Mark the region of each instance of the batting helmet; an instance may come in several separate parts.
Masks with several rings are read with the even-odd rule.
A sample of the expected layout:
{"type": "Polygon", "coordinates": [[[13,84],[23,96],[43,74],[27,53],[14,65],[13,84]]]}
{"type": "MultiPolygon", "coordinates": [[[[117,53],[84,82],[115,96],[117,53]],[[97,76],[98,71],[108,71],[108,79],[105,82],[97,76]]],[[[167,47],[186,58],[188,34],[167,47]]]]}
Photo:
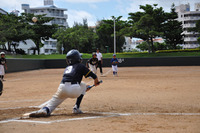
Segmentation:
{"type": "Polygon", "coordinates": [[[81,56],[81,55],[78,50],[73,49],[69,51],[66,56],[67,62],[69,65],[74,65],[72,64],[80,63],[82,59],[81,56]]]}

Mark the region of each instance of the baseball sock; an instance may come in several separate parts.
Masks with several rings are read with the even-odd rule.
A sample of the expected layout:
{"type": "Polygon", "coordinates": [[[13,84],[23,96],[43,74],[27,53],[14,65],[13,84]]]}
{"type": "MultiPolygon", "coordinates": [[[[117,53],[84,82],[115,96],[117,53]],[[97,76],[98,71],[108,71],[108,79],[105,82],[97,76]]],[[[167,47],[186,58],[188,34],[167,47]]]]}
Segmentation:
{"type": "Polygon", "coordinates": [[[77,107],[78,108],[79,108],[84,95],[82,93],[77,99],[76,103],[77,107]]]}
{"type": "Polygon", "coordinates": [[[47,115],[51,114],[50,113],[50,111],[48,107],[45,107],[41,108],[47,111],[47,115]]]}
{"type": "Polygon", "coordinates": [[[115,71],[113,71],[113,75],[115,75],[115,71]]]}

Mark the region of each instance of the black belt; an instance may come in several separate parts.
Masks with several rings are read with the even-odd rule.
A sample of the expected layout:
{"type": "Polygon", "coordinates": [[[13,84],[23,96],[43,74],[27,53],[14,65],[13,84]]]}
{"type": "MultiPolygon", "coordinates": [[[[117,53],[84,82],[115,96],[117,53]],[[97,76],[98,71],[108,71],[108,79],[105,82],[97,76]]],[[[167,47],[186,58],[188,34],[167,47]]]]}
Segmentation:
{"type": "Polygon", "coordinates": [[[60,82],[64,84],[67,82],[68,83],[75,84],[79,84],[79,82],[75,81],[70,82],[68,81],[62,82],[64,81],[60,82]]]}

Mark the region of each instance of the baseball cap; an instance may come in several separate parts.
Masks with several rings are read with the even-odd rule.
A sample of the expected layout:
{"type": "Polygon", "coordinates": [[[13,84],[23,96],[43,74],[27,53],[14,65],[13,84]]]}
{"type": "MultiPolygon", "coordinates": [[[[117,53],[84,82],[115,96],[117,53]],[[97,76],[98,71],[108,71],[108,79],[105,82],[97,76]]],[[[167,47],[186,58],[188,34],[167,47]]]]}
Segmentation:
{"type": "Polygon", "coordinates": [[[0,55],[5,55],[5,52],[1,52],[0,55]]]}

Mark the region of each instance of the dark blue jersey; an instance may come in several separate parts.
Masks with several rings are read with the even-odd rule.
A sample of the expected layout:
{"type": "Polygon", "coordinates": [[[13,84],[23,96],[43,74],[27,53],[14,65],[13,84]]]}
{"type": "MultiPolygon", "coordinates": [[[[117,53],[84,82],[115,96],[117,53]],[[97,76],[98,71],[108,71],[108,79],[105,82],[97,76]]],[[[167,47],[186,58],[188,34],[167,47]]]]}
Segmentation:
{"type": "Polygon", "coordinates": [[[0,65],[5,65],[6,61],[6,59],[4,58],[0,58],[0,65]]]}
{"type": "Polygon", "coordinates": [[[86,62],[89,63],[92,65],[97,65],[98,63],[98,59],[96,58],[91,58],[86,62]]]}
{"type": "Polygon", "coordinates": [[[116,58],[112,58],[111,60],[111,64],[115,66],[118,64],[118,59],[116,58]]]}
{"type": "Polygon", "coordinates": [[[83,76],[87,77],[86,78],[90,76],[94,79],[96,78],[96,75],[92,72],[84,65],[80,63],[76,63],[78,64],[75,64],[67,66],[64,72],[62,81],[61,81],[62,83],[67,82],[78,83],[76,82],[80,83],[82,79],[83,76]]]}

